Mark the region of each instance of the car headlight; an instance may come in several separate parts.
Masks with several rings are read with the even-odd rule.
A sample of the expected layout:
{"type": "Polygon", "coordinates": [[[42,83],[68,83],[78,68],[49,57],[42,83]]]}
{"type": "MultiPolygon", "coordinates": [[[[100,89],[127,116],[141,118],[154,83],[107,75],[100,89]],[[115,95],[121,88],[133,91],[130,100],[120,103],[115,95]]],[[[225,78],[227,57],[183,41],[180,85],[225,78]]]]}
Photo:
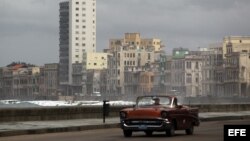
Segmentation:
{"type": "Polygon", "coordinates": [[[163,118],[167,118],[168,114],[168,113],[164,111],[162,112],[161,113],[161,117],[163,118]]]}
{"type": "Polygon", "coordinates": [[[120,112],[120,118],[124,119],[125,118],[127,117],[127,113],[125,112],[120,112]]]}

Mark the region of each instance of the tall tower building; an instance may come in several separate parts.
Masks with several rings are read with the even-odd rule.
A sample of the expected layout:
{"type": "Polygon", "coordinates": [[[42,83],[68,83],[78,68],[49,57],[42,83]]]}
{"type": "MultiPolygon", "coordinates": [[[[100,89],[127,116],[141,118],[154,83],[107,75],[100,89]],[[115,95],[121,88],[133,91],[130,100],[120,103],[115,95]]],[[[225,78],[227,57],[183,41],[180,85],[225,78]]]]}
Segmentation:
{"type": "Polygon", "coordinates": [[[60,23],[59,32],[60,35],[59,42],[60,53],[59,58],[59,63],[60,67],[59,72],[59,77],[61,89],[64,94],[69,94],[76,93],[75,90],[80,93],[81,91],[82,78],[81,74],[84,63],[82,62],[86,62],[85,58],[85,54],[91,52],[96,52],[96,0],[70,0],[68,1],[60,3],[60,16],[59,25],[60,23]]]}

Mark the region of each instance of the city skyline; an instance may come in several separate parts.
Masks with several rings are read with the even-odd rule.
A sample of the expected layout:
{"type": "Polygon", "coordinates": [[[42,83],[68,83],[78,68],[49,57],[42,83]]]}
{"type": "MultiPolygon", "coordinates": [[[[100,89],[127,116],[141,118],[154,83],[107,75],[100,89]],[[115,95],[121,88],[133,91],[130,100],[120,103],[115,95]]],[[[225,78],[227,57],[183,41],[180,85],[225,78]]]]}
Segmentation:
{"type": "MultiPolygon", "coordinates": [[[[223,0],[214,2],[212,1],[182,0],[178,1],[172,0],[167,1],[163,0],[152,1],[148,0],[119,1],[111,0],[97,0],[97,51],[99,52],[108,47],[108,41],[112,38],[121,38],[126,32],[140,32],[143,38],[149,38],[153,37],[161,39],[166,46],[168,55],[175,48],[181,47],[193,49],[197,49],[197,47],[208,47],[209,43],[222,42],[223,36],[240,36],[249,35],[250,31],[250,16],[247,11],[250,5],[250,1],[244,0],[239,1],[235,0],[223,0]]],[[[10,0],[2,0],[0,3],[0,62],[0,66],[5,66],[15,61],[25,62],[37,65],[41,65],[47,63],[59,63],[59,56],[59,3],[65,0],[10,0]]]]}

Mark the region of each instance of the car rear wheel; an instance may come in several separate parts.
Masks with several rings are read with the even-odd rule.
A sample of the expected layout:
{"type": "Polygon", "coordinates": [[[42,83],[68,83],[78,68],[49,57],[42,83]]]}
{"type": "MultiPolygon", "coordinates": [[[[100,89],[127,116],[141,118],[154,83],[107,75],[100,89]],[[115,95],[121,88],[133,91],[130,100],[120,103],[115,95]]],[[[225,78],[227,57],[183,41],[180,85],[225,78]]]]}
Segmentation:
{"type": "Polygon", "coordinates": [[[170,128],[171,129],[167,129],[166,134],[166,135],[170,137],[175,135],[175,126],[172,124],[170,128]]]}
{"type": "Polygon", "coordinates": [[[152,136],[153,131],[145,131],[145,134],[148,136],[152,136]]]}
{"type": "Polygon", "coordinates": [[[189,128],[185,130],[187,135],[192,135],[194,131],[194,126],[192,125],[191,124],[189,128]]]}
{"type": "Polygon", "coordinates": [[[123,130],[124,137],[131,137],[132,135],[132,131],[130,130],[123,130]]]}

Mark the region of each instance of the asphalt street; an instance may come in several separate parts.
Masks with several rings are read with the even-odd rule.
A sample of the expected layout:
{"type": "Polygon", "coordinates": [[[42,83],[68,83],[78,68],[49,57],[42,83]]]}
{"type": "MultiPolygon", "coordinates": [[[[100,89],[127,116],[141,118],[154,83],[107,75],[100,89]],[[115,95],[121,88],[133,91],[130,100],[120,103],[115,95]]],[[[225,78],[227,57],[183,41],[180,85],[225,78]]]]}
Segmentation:
{"type": "MultiPolygon", "coordinates": [[[[119,117],[115,117],[111,118],[109,116],[104,124],[102,119],[77,119],[65,120],[43,121],[28,121],[6,122],[1,122],[0,125],[0,139],[1,141],[1,137],[12,136],[31,134],[44,134],[48,133],[67,132],[78,131],[91,130],[102,129],[115,128],[119,127],[119,117]]],[[[214,121],[229,120],[246,119],[250,119],[250,111],[240,111],[238,112],[213,112],[199,113],[199,117],[201,121],[201,122],[214,121]]]]}
{"type": "Polygon", "coordinates": [[[176,136],[172,137],[169,137],[165,136],[164,132],[154,133],[151,137],[147,137],[143,132],[139,132],[133,133],[133,136],[128,138],[123,137],[122,130],[119,128],[100,129],[94,130],[90,130],[75,132],[54,133],[48,134],[41,134],[25,135],[5,137],[0,137],[0,141],[129,141],[153,141],[167,141],[165,140],[172,141],[223,141],[223,128],[225,124],[250,124],[250,119],[246,119],[244,120],[232,120],[212,121],[202,122],[200,126],[195,128],[194,135],[186,135],[184,131],[176,131],[176,136]]]}

